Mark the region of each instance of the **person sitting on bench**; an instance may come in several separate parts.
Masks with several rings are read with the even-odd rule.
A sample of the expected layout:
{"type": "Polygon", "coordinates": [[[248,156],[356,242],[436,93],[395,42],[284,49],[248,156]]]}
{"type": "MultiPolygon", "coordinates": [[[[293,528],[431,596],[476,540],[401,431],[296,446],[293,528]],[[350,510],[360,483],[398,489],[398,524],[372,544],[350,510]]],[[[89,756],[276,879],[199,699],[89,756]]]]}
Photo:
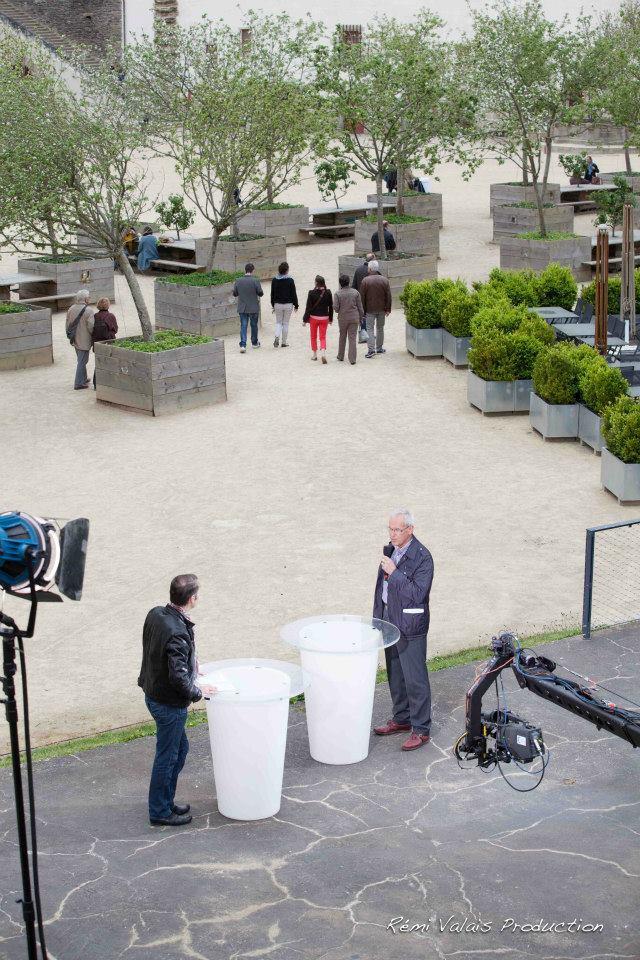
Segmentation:
{"type": "Polygon", "coordinates": [[[593,160],[593,159],[590,155],[586,157],[586,166],[584,176],[584,182],[598,184],[600,183],[599,170],[598,166],[593,160]]]}
{"type": "Polygon", "coordinates": [[[160,258],[156,239],[150,226],[144,228],[143,235],[139,238],[137,263],[138,269],[142,272],[149,270],[151,262],[160,258]]]}
{"type": "MultiPolygon", "coordinates": [[[[393,233],[388,229],[389,225],[388,221],[383,221],[384,242],[386,251],[392,251],[396,249],[396,242],[393,233]]],[[[380,251],[380,246],[377,228],[372,235],[371,240],[371,247],[373,252],[376,253],[380,251]]]]}

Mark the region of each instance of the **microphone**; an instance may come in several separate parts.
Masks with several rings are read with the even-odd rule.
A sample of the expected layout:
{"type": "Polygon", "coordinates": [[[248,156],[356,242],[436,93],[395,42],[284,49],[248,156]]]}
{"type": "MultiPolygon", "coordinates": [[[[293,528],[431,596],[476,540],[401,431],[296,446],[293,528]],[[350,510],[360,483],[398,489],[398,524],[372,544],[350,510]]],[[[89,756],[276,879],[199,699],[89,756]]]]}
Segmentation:
{"type": "MultiPolygon", "coordinates": [[[[392,544],[386,544],[383,548],[383,552],[384,556],[391,558],[393,554],[395,549],[392,544]]],[[[385,580],[388,580],[388,574],[385,572],[383,576],[385,580]]]]}

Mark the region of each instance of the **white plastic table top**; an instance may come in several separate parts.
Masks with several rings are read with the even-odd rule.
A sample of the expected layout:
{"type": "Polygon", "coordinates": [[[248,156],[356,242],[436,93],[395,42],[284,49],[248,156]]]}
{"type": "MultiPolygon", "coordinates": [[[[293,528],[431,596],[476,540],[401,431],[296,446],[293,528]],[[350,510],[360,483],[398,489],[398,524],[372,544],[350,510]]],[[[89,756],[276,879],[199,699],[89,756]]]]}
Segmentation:
{"type": "Polygon", "coordinates": [[[400,637],[400,631],[391,623],[378,619],[345,614],[335,614],[305,618],[291,623],[282,628],[281,637],[284,642],[302,651],[347,655],[365,653],[395,645],[400,637]]]}
{"type": "Polygon", "coordinates": [[[214,699],[229,702],[264,702],[281,699],[284,694],[288,698],[298,696],[309,686],[310,679],[298,665],[285,661],[256,658],[239,658],[205,663],[200,665],[201,674],[198,678],[198,685],[207,684],[219,688],[214,699]],[[282,678],[281,684],[275,675],[276,671],[282,678]]]}

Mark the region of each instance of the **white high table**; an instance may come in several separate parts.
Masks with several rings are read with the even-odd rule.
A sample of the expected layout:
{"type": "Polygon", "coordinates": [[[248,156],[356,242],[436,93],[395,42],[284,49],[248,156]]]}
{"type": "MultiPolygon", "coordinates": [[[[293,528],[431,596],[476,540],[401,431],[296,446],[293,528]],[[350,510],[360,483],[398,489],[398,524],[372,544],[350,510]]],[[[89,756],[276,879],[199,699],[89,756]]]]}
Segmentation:
{"type": "Polygon", "coordinates": [[[348,615],[328,615],[299,620],[284,627],[281,632],[282,640],[299,650],[303,672],[309,677],[310,685],[305,694],[307,725],[311,756],[319,762],[339,765],[360,762],[368,756],[376,674],[380,650],[397,643],[401,633],[394,625],[385,621],[348,615]]]}
{"type": "Polygon", "coordinates": [[[238,820],[256,820],[274,816],[280,808],[290,698],[303,692],[306,686],[302,670],[297,665],[282,661],[252,658],[212,662],[201,665],[202,674],[198,679],[199,684],[215,686],[219,692],[205,698],[207,711],[218,809],[225,817],[238,820]]]}

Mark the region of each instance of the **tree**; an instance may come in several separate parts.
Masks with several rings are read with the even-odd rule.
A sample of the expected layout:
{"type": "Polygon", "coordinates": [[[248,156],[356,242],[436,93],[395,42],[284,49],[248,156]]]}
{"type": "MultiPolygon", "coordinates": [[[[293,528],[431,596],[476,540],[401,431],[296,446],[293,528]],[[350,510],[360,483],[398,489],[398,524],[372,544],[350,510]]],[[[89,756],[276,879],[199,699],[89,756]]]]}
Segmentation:
{"type": "Polygon", "coordinates": [[[333,199],[337,209],[339,206],[339,199],[345,195],[349,187],[355,183],[350,176],[351,171],[348,161],[334,151],[330,157],[319,162],[314,170],[319,191],[323,199],[333,199]]]}
{"type": "Polygon", "coordinates": [[[593,36],[588,21],[582,17],[572,26],[566,18],[558,22],[546,19],[540,0],[526,0],[522,3],[498,0],[488,13],[473,11],[473,32],[465,44],[466,71],[478,97],[477,138],[486,151],[496,156],[501,163],[511,159],[523,172],[528,169],[535,192],[541,236],[547,235],[544,211],[545,190],[548,181],[554,128],[556,124],[571,121],[576,115],[569,104],[579,102],[584,91],[593,86],[592,61],[593,36]]]}
{"type": "Polygon", "coordinates": [[[293,20],[286,15],[266,16],[251,15],[247,27],[250,42],[243,42],[239,34],[222,20],[211,22],[205,18],[188,29],[158,25],[154,41],[144,37],[139,44],[127,48],[126,73],[136,78],[140,102],[145,103],[153,138],[153,149],[158,155],[172,159],[181,178],[184,192],[211,227],[212,243],[206,269],[212,269],[219,235],[236,223],[241,210],[272,201],[286,187],[297,182],[304,164],[310,156],[322,131],[321,112],[311,81],[311,50],[318,27],[310,21],[293,20]]]}
{"type": "Polygon", "coordinates": [[[88,72],[77,72],[78,89],[71,89],[54,63],[38,47],[27,45],[31,68],[29,76],[20,75],[12,67],[16,52],[0,48],[0,93],[3,122],[0,126],[0,180],[12,183],[9,193],[0,195],[0,235],[5,243],[21,253],[51,245],[52,252],[77,253],[77,235],[83,233],[93,246],[93,253],[111,256],[122,270],[132,295],[145,340],[154,337],[149,315],[137,278],[121,245],[125,224],[137,221],[148,208],[146,163],[144,157],[145,127],[134,97],[119,71],[112,69],[113,60],[108,58],[88,72]]]}
{"type": "Polygon", "coordinates": [[[385,16],[371,22],[361,42],[351,43],[339,28],[329,43],[317,50],[316,59],[319,88],[332,113],[342,120],[337,136],[340,151],[354,171],[376,181],[378,232],[381,258],[386,258],[383,234],[383,210],[382,187],[384,173],[395,166],[399,169],[419,165],[429,173],[444,159],[471,160],[462,144],[461,135],[470,119],[473,100],[463,81],[463,75],[454,71],[452,51],[439,37],[441,20],[423,10],[407,25],[385,16]]]}
{"type": "Polygon", "coordinates": [[[185,230],[192,225],[195,219],[195,213],[185,206],[183,197],[178,194],[170,194],[166,202],[162,202],[155,207],[155,209],[161,219],[161,223],[168,228],[174,227],[176,229],[177,237],[180,240],[180,229],[185,230]]]}
{"type": "Polygon", "coordinates": [[[632,188],[628,183],[624,176],[616,175],[613,180],[616,189],[598,194],[596,198],[596,205],[598,214],[594,222],[596,226],[604,224],[610,227],[614,236],[616,226],[622,225],[624,205],[636,206],[636,199],[632,188]]]}

